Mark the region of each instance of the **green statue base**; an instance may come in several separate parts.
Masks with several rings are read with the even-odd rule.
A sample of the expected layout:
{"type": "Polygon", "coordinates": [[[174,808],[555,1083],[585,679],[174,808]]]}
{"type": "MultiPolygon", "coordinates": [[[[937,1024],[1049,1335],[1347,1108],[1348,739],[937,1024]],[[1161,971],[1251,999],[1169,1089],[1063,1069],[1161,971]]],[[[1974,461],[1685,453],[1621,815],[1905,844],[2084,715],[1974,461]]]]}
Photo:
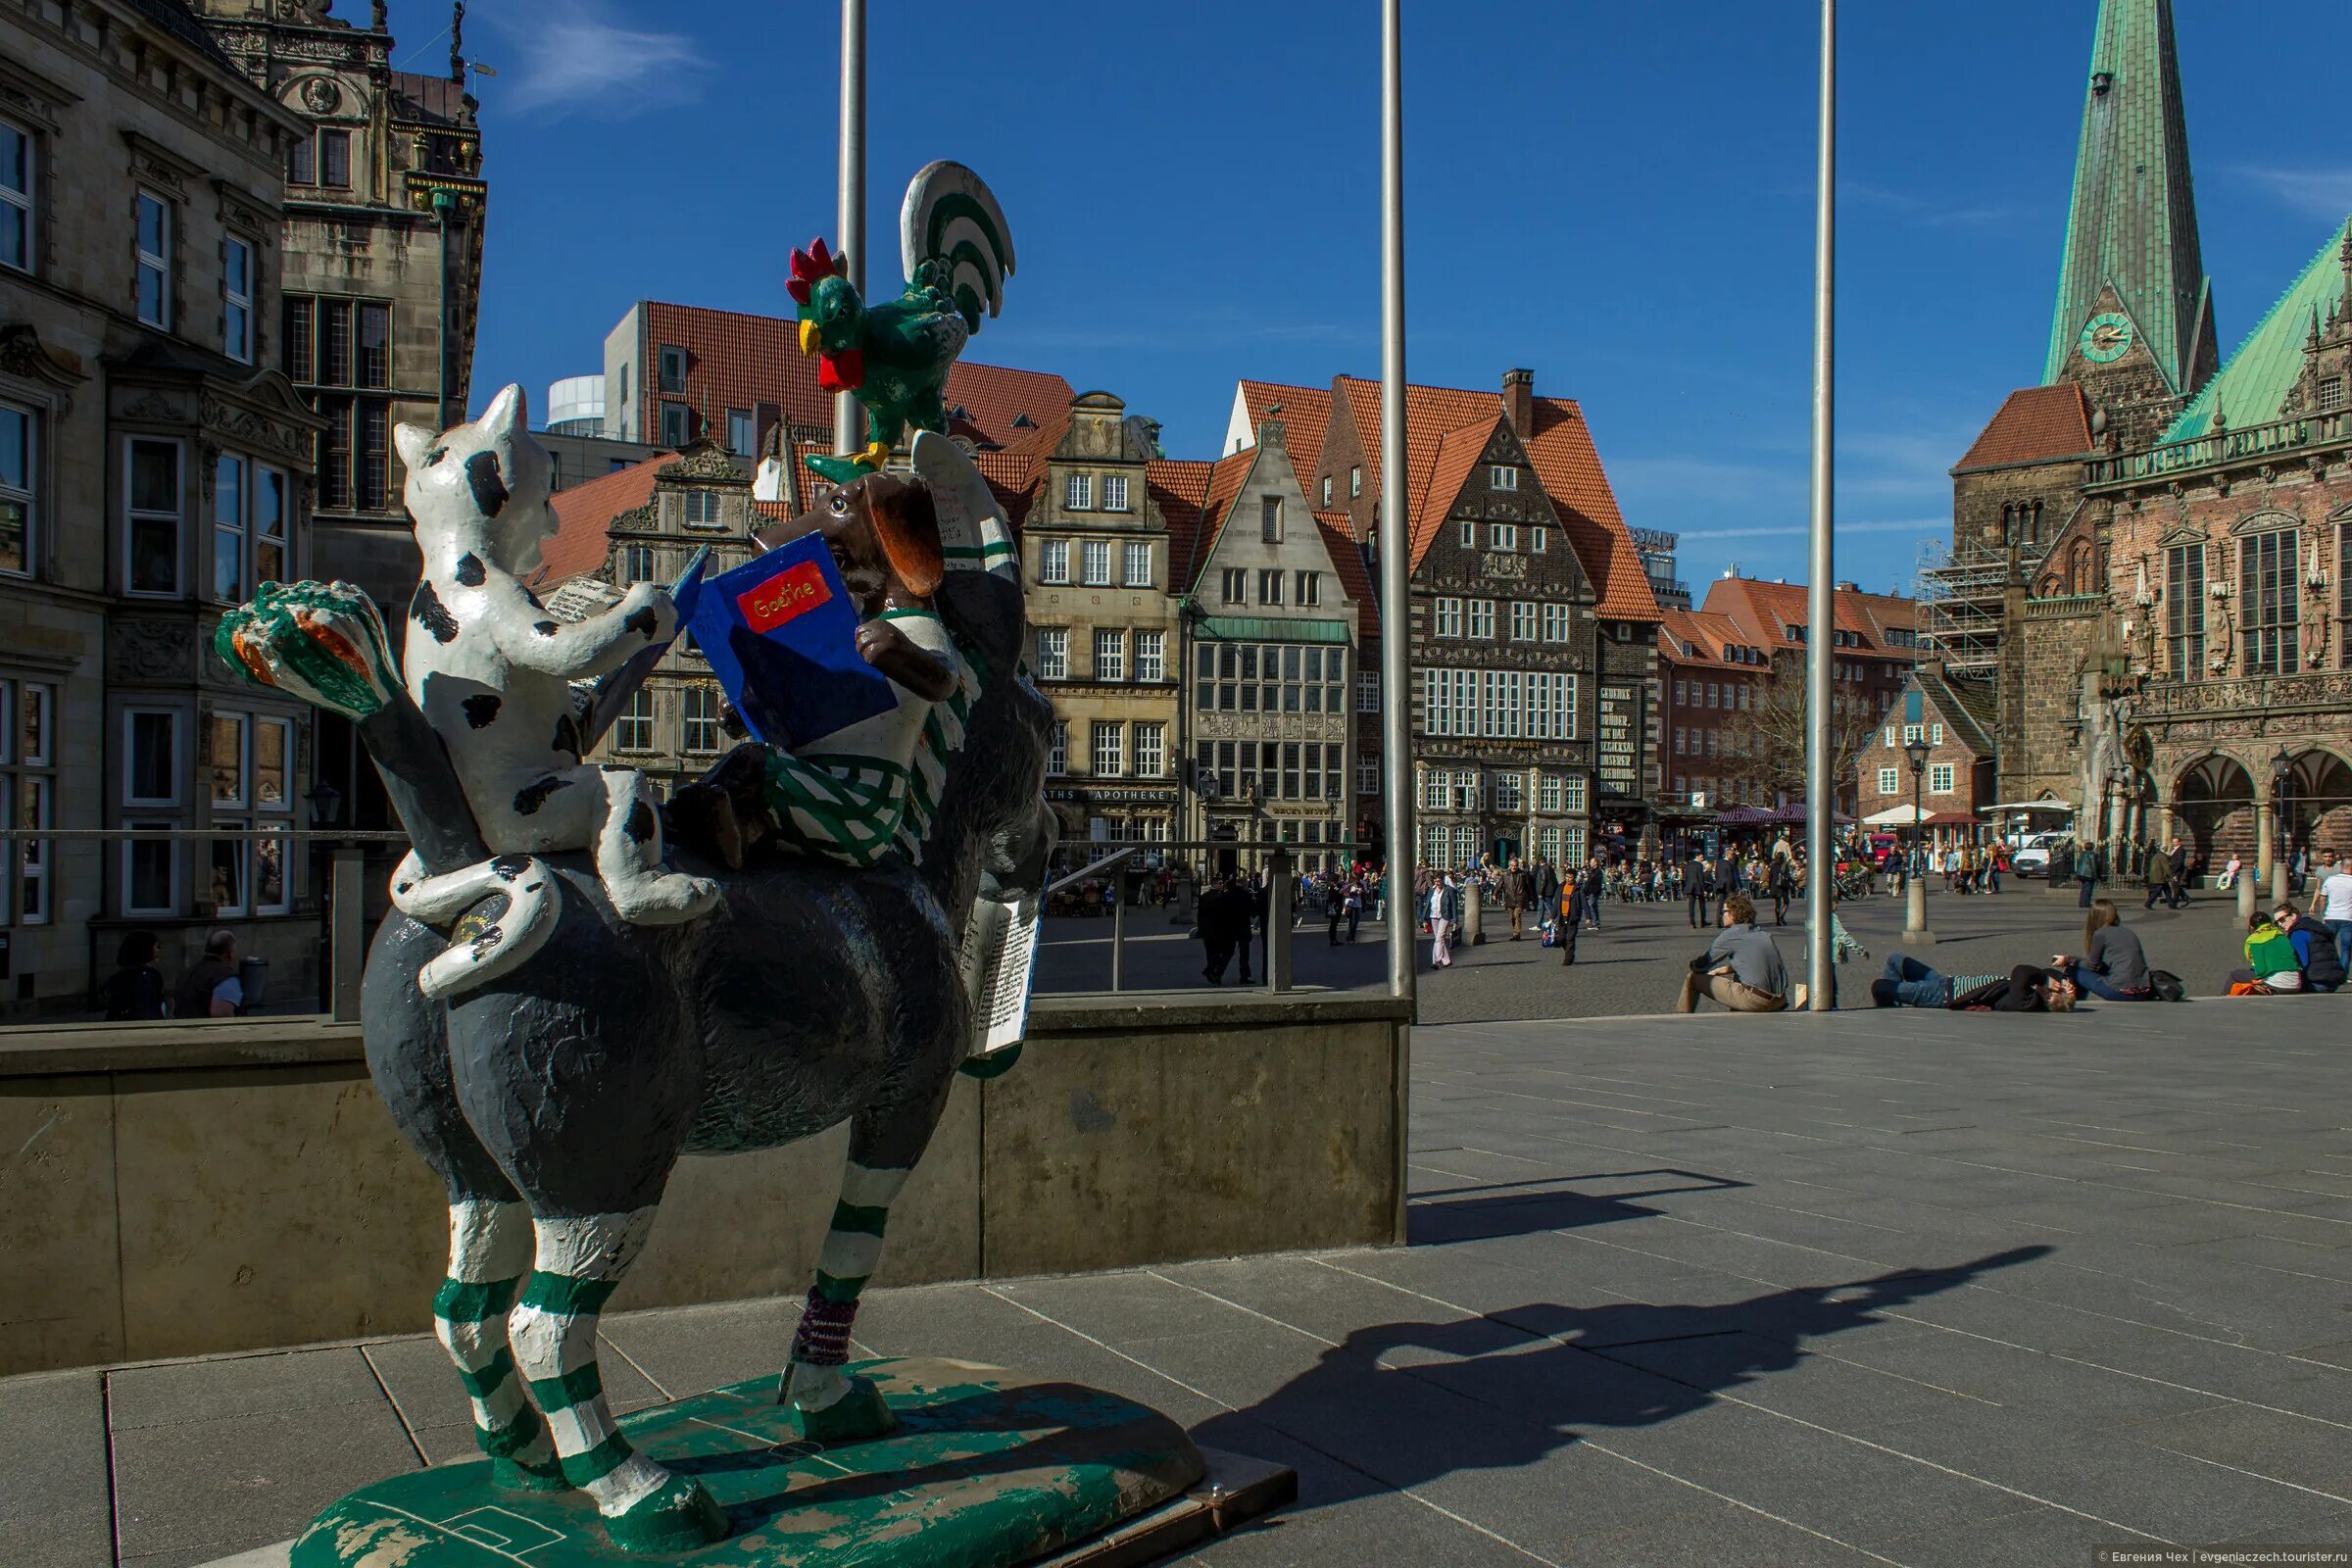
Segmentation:
{"type": "Polygon", "coordinates": [[[881,1438],[827,1448],[805,1439],[795,1410],[776,1401],[774,1377],[745,1382],[627,1416],[619,1424],[636,1449],[704,1486],[726,1514],[729,1537],[701,1550],[647,1558],[612,1547],[584,1493],[493,1490],[486,1459],[409,1473],[353,1492],[323,1511],[292,1547],[291,1568],[353,1568],[395,1561],[403,1568],[558,1568],[656,1561],[712,1568],[993,1568],[1092,1556],[1084,1544],[1112,1532],[1131,1552],[1148,1519],[1168,1515],[1167,1544],[1125,1560],[1173,1551],[1288,1500],[1296,1486],[1289,1473],[1241,1461],[1243,1475],[1204,1477],[1203,1457],[1177,1424],[1151,1409],[1094,1389],[946,1359],[876,1359],[853,1368],[875,1382],[897,1419],[897,1430],[881,1438]]]}

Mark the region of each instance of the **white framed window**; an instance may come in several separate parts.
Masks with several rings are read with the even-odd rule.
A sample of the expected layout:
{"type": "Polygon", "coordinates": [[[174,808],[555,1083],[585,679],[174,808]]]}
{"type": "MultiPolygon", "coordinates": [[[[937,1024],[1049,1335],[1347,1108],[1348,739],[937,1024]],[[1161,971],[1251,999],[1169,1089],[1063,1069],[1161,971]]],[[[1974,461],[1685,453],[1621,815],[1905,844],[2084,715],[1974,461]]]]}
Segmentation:
{"type": "Polygon", "coordinates": [[[1470,519],[1461,519],[1457,527],[1458,541],[1462,548],[1474,550],[1476,543],[1476,522],[1470,519]]]}
{"type": "Polygon", "coordinates": [[[1951,763],[1931,763],[1929,770],[1929,794],[1947,795],[1955,791],[1956,766],[1951,763]]]}
{"type": "Polygon", "coordinates": [[[214,547],[210,593],[217,602],[235,603],[247,598],[259,581],[282,581],[286,574],[287,507],[290,491],[286,474],[234,454],[224,452],[216,459],[214,504],[214,547]]]}
{"type": "Polygon", "coordinates": [[[1156,683],[1166,679],[1165,655],[1165,632],[1157,629],[1139,629],[1134,634],[1135,678],[1138,682],[1156,683]]]}
{"type": "Polygon", "coordinates": [[[1915,723],[1906,723],[1902,728],[1902,743],[1907,746],[1922,739],[1923,725],[1915,723]]]}
{"type": "Polygon", "coordinates": [[[1449,770],[1439,768],[1424,769],[1422,777],[1422,805],[1424,809],[1443,810],[1449,808],[1451,798],[1451,775],[1449,770]]]}
{"type": "Polygon", "coordinates": [[[1268,496],[1260,498],[1260,518],[1261,542],[1272,543],[1279,542],[1282,537],[1282,502],[1279,497],[1268,496]]]}
{"type": "Polygon", "coordinates": [[[207,769],[210,782],[210,803],[216,811],[243,811],[251,805],[250,760],[246,752],[250,715],[216,710],[209,717],[207,769]]]}
{"type": "Polygon", "coordinates": [[[1320,506],[1326,510],[1332,506],[1334,487],[1333,480],[1330,475],[1323,475],[1320,481],[1320,506]]]}
{"type": "Polygon", "coordinates": [[[1248,601],[1248,574],[1245,568],[1226,568],[1221,573],[1221,602],[1230,606],[1246,605],[1248,601]]]}
{"type": "Polygon", "coordinates": [[[135,193],[135,314],[140,322],[169,332],[172,326],[172,209],[165,198],[142,187],[135,193]]]}
{"type": "MultiPolygon", "coordinates": [[[[179,844],[169,840],[133,840],[126,842],[122,859],[121,904],[126,916],[172,916],[178,914],[182,897],[179,882],[179,844]]],[[[135,830],[171,829],[180,824],[161,819],[125,819],[122,826],[135,830]]]]}
{"type": "Polygon", "coordinates": [[[1129,510],[1127,476],[1118,474],[1107,474],[1102,476],[1102,510],[1112,512],[1125,512],[1129,510]]]}
{"type": "Polygon", "coordinates": [[[1093,510],[1093,475],[1081,472],[1072,472],[1065,475],[1065,488],[1064,505],[1066,510],[1078,511],[1093,510]]]}
{"type": "Polygon", "coordinates": [[[1123,546],[1122,586],[1134,588],[1149,588],[1153,584],[1152,548],[1149,542],[1129,542],[1123,546]]]}
{"type": "Polygon", "coordinates": [[[1538,809],[1546,812],[1557,812],[1563,810],[1564,791],[1562,775],[1550,773],[1539,774],[1538,801],[1538,809]]]}
{"type": "MultiPolygon", "coordinates": [[[[0,825],[36,830],[54,825],[55,753],[53,734],[57,688],[47,684],[0,678],[0,825]]],[[[52,848],[48,839],[9,840],[9,860],[0,867],[0,927],[15,918],[26,925],[47,924],[52,914],[52,848]]]]}
{"type": "Polygon", "coordinates": [[[1491,488],[1499,491],[1517,491],[1519,474],[1515,467],[1506,466],[1492,466],[1490,469],[1490,478],[1491,488]]]}
{"type": "Polygon", "coordinates": [[[690,443],[689,410],[684,403],[665,401],[660,405],[660,437],[662,445],[674,450],[681,449],[690,443]]]}
{"type": "Polygon", "coordinates": [[[1046,771],[1051,775],[1065,775],[1067,771],[1068,742],[1068,725],[1066,720],[1056,719],[1053,721],[1046,771]]]}
{"type": "Polygon", "coordinates": [[[1533,554],[1548,554],[1549,528],[1540,525],[1530,527],[1530,549],[1533,554]]]}
{"type": "Polygon", "coordinates": [[[1349,484],[1349,494],[1351,498],[1361,497],[1362,491],[1362,469],[1360,466],[1352,466],[1350,469],[1349,484]]]}
{"type": "Polygon", "coordinates": [[[1111,580],[1109,541],[1088,540],[1081,545],[1082,568],[1082,582],[1088,586],[1110,586],[1111,580]]]}
{"type": "Polygon", "coordinates": [[[1892,767],[1883,767],[1877,771],[1878,793],[1883,796],[1894,796],[1900,794],[1900,780],[1899,769],[1892,767]]]}
{"type": "Polygon", "coordinates": [[[249,242],[233,235],[225,240],[223,263],[223,351],[230,359],[247,364],[254,362],[253,311],[256,289],[254,246],[249,242]]]}
{"type": "Polygon", "coordinates": [[[175,597],[181,593],[183,488],[181,478],[182,448],[176,440],[133,437],[125,441],[125,503],[124,549],[125,590],[130,595],[175,597]]]}
{"type": "Polygon", "coordinates": [[[1116,721],[1096,721],[1090,729],[1090,772],[1097,777],[1116,777],[1124,773],[1125,752],[1125,725],[1116,721]]]}
{"type": "Polygon", "coordinates": [[[660,345],[658,352],[658,391],[681,394],[687,391],[688,352],[682,345],[660,345]]]}
{"type": "MultiPolygon", "coordinates": [[[[207,719],[206,766],[211,825],[239,832],[292,827],[293,722],[287,718],[216,710],[207,719]]],[[[207,898],[216,915],[238,916],[288,912],[293,905],[287,839],[238,836],[210,840],[207,898]]]]}
{"type": "Polygon", "coordinates": [[[1518,528],[1516,523],[1498,522],[1491,525],[1490,538],[1491,548],[1497,551],[1516,551],[1518,540],[1518,528]]]}
{"type": "Polygon", "coordinates": [[[1356,684],[1356,710],[1361,713],[1378,713],[1381,710],[1379,674],[1375,670],[1358,670],[1356,684]]]}
{"type": "Polygon", "coordinates": [[[1468,636],[1475,640],[1492,640],[1495,634],[1495,601],[1484,599],[1468,600],[1468,636]]]}
{"type": "Polygon", "coordinates": [[[1302,607],[1314,607],[1319,605],[1319,584],[1322,573],[1306,570],[1296,571],[1294,585],[1295,591],[1294,604],[1302,607]]]}
{"type": "Polygon", "coordinates": [[[37,466],[39,461],[38,416],[31,409],[0,402],[0,574],[30,577],[36,568],[38,539],[37,466]]]}
{"type": "Polygon", "coordinates": [[[1070,581],[1070,564],[1069,541],[1062,539],[1045,539],[1039,545],[1039,582],[1044,585],[1067,585],[1070,581]]]}
{"type": "Polygon", "coordinates": [[[1673,751],[1676,756],[1686,755],[1687,731],[1684,726],[1676,726],[1673,731],[1673,751]]]}
{"type": "Polygon", "coordinates": [[[651,688],[640,688],[631,698],[627,707],[614,721],[612,729],[612,745],[616,751],[650,752],[655,749],[655,696],[651,688]]]}
{"type": "Polygon", "coordinates": [[[1944,744],[1944,726],[1940,723],[1933,723],[1930,727],[1930,745],[1940,747],[1944,744]]]}
{"type": "Polygon", "coordinates": [[[1442,638],[1458,638],[1462,635],[1463,619],[1463,603],[1459,598],[1440,597],[1435,600],[1434,616],[1434,636],[1442,638]]]}
{"type": "Polygon", "coordinates": [[[1539,857],[1546,862],[1557,867],[1561,862],[1562,828],[1557,825],[1545,825],[1539,828],[1536,836],[1539,857]]]}
{"type": "Polygon", "coordinates": [[[1284,577],[1280,568],[1268,568],[1258,571],[1258,603],[1264,606],[1279,607],[1284,603],[1284,577]]]}
{"type": "Polygon", "coordinates": [[[754,422],[751,411],[743,409],[728,409],[725,416],[726,451],[739,456],[750,456],[756,439],[754,422]]]}
{"type": "Polygon", "coordinates": [[[1570,607],[1560,604],[1545,604],[1543,608],[1543,641],[1549,643],[1567,643],[1570,639],[1571,619],[1570,607]]]}
{"type": "Polygon", "coordinates": [[[723,527],[723,514],[722,499],[717,491],[697,489],[686,491],[682,498],[682,526],[695,529],[715,529],[723,527]]]}
{"type": "Polygon", "coordinates": [[[685,687],[682,693],[683,748],[688,753],[715,753],[721,749],[722,735],[719,718],[719,693],[715,687],[697,683],[685,687]]]}
{"type": "Polygon", "coordinates": [[[1165,760],[1165,727],[1162,722],[1138,722],[1134,725],[1133,744],[1133,776],[1154,778],[1163,775],[1165,760]]]}
{"type": "Polygon", "coordinates": [[[1060,627],[1039,627],[1036,631],[1037,663],[1036,674],[1039,679],[1059,680],[1068,678],[1068,661],[1069,629],[1060,627]]]}
{"type": "Polygon", "coordinates": [[[632,542],[622,548],[622,585],[626,586],[657,580],[656,553],[652,545],[632,542]]]}
{"type": "Polygon", "coordinates": [[[123,748],[122,777],[120,783],[122,805],[127,808],[179,808],[182,804],[179,753],[181,713],[175,709],[130,708],[122,715],[123,748]]]}
{"type": "Polygon", "coordinates": [[[28,272],[34,270],[38,253],[35,200],[36,147],[30,132],[18,122],[0,118],[0,266],[28,272]]]}
{"type": "Polygon", "coordinates": [[[1093,635],[1094,678],[1099,681],[1123,681],[1126,677],[1126,637],[1122,630],[1097,628],[1093,635]]]}
{"type": "MultiPolygon", "coordinates": [[[[1461,866],[1470,866],[1476,864],[1480,854],[1477,829],[1474,825],[1466,823],[1456,823],[1452,832],[1452,849],[1454,864],[1461,866]]],[[[1462,809],[1469,810],[1477,808],[1466,805],[1462,809]]]]}
{"type": "Polygon", "coordinates": [[[1494,772],[1492,776],[1494,810],[1513,814],[1523,814],[1526,808],[1526,775],[1515,770],[1494,772]]]}
{"type": "Polygon", "coordinates": [[[1893,724],[1886,724],[1884,729],[1884,744],[1886,749],[1894,749],[1897,745],[1897,727],[1893,724]]]}
{"type": "Polygon", "coordinates": [[[1534,602],[1513,601],[1509,608],[1509,636],[1514,641],[1534,641],[1538,638],[1539,618],[1539,606],[1534,602]]]}
{"type": "Polygon", "coordinates": [[[1378,758],[1358,758],[1356,765],[1356,795],[1363,797],[1379,796],[1381,790],[1381,771],[1378,758]]]}
{"type": "MultiPolygon", "coordinates": [[[[1588,808],[1588,780],[1584,774],[1571,774],[1563,776],[1563,793],[1564,810],[1569,813],[1584,813],[1588,808]]],[[[1572,828],[1571,833],[1581,841],[1582,829],[1572,828]]],[[[1584,853],[1580,842],[1576,853],[1580,859],[1584,853]]]]}

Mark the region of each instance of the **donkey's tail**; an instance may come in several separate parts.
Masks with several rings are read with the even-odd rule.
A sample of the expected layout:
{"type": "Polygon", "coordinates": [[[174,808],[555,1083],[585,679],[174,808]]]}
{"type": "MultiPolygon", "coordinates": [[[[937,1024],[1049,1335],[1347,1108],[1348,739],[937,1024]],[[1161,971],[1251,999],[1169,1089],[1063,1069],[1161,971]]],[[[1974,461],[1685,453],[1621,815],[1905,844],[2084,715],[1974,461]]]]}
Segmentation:
{"type": "Polygon", "coordinates": [[[403,913],[424,925],[437,927],[456,919],[448,949],[422,966],[416,983],[426,997],[442,1002],[505,974],[523,963],[543,946],[557,925],[561,906],[552,874],[542,860],[526,855],[500,856],[439,876],[428,875],[419,857],[413,850],[396,869],[391,886],[391,902],[403,913]],[[503,902],[483,902],[496,894],[503,902]]]}

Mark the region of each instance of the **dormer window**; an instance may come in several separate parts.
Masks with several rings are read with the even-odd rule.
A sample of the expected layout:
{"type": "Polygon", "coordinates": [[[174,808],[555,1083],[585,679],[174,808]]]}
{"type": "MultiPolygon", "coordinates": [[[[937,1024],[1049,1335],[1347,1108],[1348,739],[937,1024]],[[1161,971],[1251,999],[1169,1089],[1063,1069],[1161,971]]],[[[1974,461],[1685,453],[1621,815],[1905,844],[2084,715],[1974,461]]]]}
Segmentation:
{"type": "Polygon", "coordinates": [[[1518,470],[1514,467],[1503,466],[1492,466],[1491,470],[1491,488],[1497,491],[1516,491],[1518,487],[1518,470]]]}

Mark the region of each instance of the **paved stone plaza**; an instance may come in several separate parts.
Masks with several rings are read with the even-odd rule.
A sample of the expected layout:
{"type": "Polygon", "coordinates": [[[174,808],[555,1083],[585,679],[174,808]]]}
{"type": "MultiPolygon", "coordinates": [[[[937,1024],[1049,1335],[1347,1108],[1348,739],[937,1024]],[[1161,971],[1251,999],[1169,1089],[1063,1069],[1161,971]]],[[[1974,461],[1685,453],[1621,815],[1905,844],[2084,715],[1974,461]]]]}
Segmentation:
{"type": "MultiPolygon", "coordinates": [[[[1690,959],[1705,943],[1690,926],[1685,905],[1610,904],[1603,909],[1601,932],[1585,932],[1572,968],[1532,937],[1509,943],[1507,922],[1487,911],[1488,940],[1475,948],[1456,946],[1456,966],[1443,973],[1430,970],[1428,938],[1416,940],[1421,1018],[1438,1023],[1539,1017],[1612,1017],[1668,1011],[1690,959]]],[[[2043,883],[2011,879],[1999,895],[1930,895],[1930,925],[1940,941],[1917,955],[1946,972],[1989,972],[2082,949],[2082,917],[2073,887],[2053,893],[2043,883]]],[[[2152,962],[2180,974],[2196,996],[2224,992],[2227,972],[2244,961],[2233,895],[2203,893],[2185,910],[2141,910],[2144,891],[2125,886],[2113,892],[2128,923],[2140,933],[2152,962]]],[[[1129,987],[1201,990],[1202,947],[1161,909],[1130,910],[1129,987]]],[[[1298,927],[1294,940],[1297,983],[1340,988],[1386,987],[1385,925],[1364,924],[1356,943],[1333,949],[1320,917],[1298,927]]],[[[1105,989],[1109,965],[1109,920],[1074,917],[1050,921],[1040,962],[1039,986],[1056,992],[1105,989]]],[[[1887,954],[1899,948],[1903,902],[1882,895],[1840,910],[1849,928],[1874,956],[1841,969],[1841,1002],[1867,1006],[1867,985],[1887,954]]],[[[1788,968],[1801,976],[1805,941],[1800,905],[1775,933],[1788,968]]],[[[1253,956],[1251,972],[1262,981],[1262,963],[1253,956]]]]}
{"type": "MultiPolygon", "coordinates": [[[[2088,1564],[2098,1544],[2352,1543],[2352,1142],[2344,1121],[2352,1001],[2323,998],[2093,1008],[2063,1018],[1922,1013],[1431,1027],[1416,1031],[1411,1248],[1190,1264],[1142,1272],[877,1293],[858,1324],[869,1351],[945,1353],[1089,1381],[1158,1405],[1209,1443],[1296,1465],[1302,1497],[1275,1521],[1198,1554],[1219,1568],[1323,1564],[2088,1564]]],[[[0,1564],[193,1564],[284,1539],[332,1496],[383,1473],[470,1453],[462,1397],[434,1343],[413,1337],[359,1346],[0,1381],[0,1564]]],[[[777,1300],[630,1314],[608,1317],[608,1388],[624,1408],[772,1370],[786,1352],[796,1303],[777,1300]]]]}

